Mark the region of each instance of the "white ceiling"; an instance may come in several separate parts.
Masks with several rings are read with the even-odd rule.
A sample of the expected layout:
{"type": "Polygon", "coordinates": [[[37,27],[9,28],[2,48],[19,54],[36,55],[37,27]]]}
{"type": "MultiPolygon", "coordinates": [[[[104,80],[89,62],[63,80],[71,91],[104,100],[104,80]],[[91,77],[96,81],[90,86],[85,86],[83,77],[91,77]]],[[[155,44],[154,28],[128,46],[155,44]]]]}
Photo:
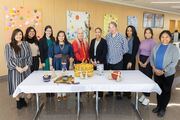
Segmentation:
{"type": "Polygon", "coordinates": [[[180,15],[180,0],[99,0],[101,1],[108,2],[112,3],[125,5],[130,6],[142,8],[148,9],[161,11],[171,13],[180,15]],[[155,3],[154,3],[152,2],[157,2],[155,3]],[[158,2],[160,3],[156,3],[158,2]]]}

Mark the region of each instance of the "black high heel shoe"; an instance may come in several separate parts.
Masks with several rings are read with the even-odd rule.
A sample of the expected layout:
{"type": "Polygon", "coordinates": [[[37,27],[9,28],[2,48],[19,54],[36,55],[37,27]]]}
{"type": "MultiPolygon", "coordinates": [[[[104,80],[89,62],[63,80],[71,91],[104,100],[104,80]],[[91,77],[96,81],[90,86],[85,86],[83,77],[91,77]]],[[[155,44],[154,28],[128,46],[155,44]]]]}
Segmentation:
{"type": "Polygon", "coordinates": [[[160,110],[160,108],[158,107],[155,108],[151,111],[154,113],[158,113],[160,110]]]}
{"type": "Polygon", "coordinates": [[[22,107],[27,107],[27,104],[24,98],[20,98],[20,103],[22,107]]]}
{"type": "Polygon", "coordinates": [[[54,97],[56,95],[53,93],[46,93],[46,97],[54,97]]]}
{"type": "Polygon", "coordinates": [[[159,117],[164,117],[166,110],[163,109],[161,110],[157,113],[158,118],[159,117]]]}

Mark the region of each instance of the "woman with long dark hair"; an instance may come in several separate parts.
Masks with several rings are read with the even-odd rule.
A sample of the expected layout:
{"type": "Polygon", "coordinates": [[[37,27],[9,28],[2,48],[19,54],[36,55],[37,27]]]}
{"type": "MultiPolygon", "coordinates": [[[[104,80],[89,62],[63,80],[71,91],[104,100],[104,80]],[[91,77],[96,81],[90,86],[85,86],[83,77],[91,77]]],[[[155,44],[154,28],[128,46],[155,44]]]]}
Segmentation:
{"type": "Polygon", "coordinates": [[[34,70],[38,70],[39,68],[39,58],[40,54],[39,49],[39,43],[36,35],[36,31],[34,27],[29,27],[26,29],[25,38],[25,42],[26,40],[29,44],[31,49],[33,61],[32,60],[31,71],[32,73],[34,70]]]}
{"type": "MultiPolygon", "coordinates": [[[[73,69],[72,66],[73,60],[74,62],[73,55],[73,51],[72,46],[68,41],[66,35],[64,31],[59,31],[57,34],[56,41],[53,46],[50,52],[51,53],[51,57],[50,61],[53,61],[49,63],[53,63],[50,65],[56,70],[66,70],[73,69]]],[[[58,101],[65,100],[66,100],[66,94],[64,93],[58,93],[57,96],[58,101]]]]}
{"type": "MultiPolygon", "coordinates": [[[[72,46],[68,41],[66,35],[64,31],[59,31],[57,34],[56,41],[53,46],[50,52],[51,52],[51,58],[53,58],[53,61],[51,65],[52,65],[55,70],[62,70],[62,62],[65,62],[66,64],[66,68],[68,69],[70,69],[68,68],[73,66],[69,66],[70,64],[70,59],[72,62],[73,56],[73,51],[72,46]]],[[[73,68],[69,68],[71,69],[73,68]]]]}
{"type": "MultiPolygon", "coordinates": [[[[47,25],[44,30],[44,34],[42,38],[40,39],[39,44],[40,55],[41,61],[41,66],[43,69],[44,70],[48,70],[52,69],[52,66],[49,66],[53,64],[49,62],[51,62],[50,59],[50,51],[53,46],[53,45],[55,41],[54,37],[53,36],[53,30],[51,26],[49,25],[47,25]]],[[[46,96],[48,97],[52,97],[55,95],[52,93],[47,93],[46,96]]]]}
{"type": "MultiPolygon", "coordinates": [[[[129,49],[127,53],[125,55],[124,53],[123,60],[123,69],[126,70],[135,70],[136,61],[136,57],[139,47],[140,43],[139,36],[138,38],[137,33],[135,27],[131,25],[127,26],[125,34],[126,36],[127,41],[128,39],[128,47],[129,49]]],[[[129,92],[127,92],[122,95],[125,96],[129,98],[130,100],[131,96],[131,93],[129,92]]]]}
{"type": "MultiPolygon", "coordinates": [[[[30,47],[28,43],[29,42],[23,41],[23,33],[21,29],[15,29],[12,34],[11,38],[11,42],[5,46],[5,52],[7,64],[8,70],[8,79],[9,91],[9,95],[12,95],[17,87],[31,72],[30,68],[32,64],[32,57],[30,47]]],[[[27,104],[24,97],[25,97],[24,94],[21,94],[16,97],[17,107],[19,109],[20,109],[27,106],[27,104]]]]}
{"type": "Polygon", "coordinates": [[[49,57],[50,53],[50,49],[51,49],[55,41],[55,38],[53,36],[53,30],[51,26],[49,25],[47,25],[44,30],[44,34],[42,38],[40,39],[39,44],[40,53],[41,63],[43,70],[50,70],[50,63],[51,65],[49,57]]]}

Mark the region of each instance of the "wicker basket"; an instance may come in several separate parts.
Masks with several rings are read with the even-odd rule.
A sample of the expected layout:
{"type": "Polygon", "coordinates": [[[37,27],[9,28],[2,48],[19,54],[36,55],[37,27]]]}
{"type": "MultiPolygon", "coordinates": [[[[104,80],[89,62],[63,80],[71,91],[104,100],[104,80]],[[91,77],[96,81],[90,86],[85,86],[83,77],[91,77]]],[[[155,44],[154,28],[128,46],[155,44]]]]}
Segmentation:
{"type": "Polygon", "coordinates": [[[82,64],[75,64],[74,72],[75,76],[76,77],[80,77],[81,72],[84,76],[85,75],[87,74],[88,77],[92,77],[94,72],[94,68],[92,64],[84,63],[80,63],[82,64]]]}

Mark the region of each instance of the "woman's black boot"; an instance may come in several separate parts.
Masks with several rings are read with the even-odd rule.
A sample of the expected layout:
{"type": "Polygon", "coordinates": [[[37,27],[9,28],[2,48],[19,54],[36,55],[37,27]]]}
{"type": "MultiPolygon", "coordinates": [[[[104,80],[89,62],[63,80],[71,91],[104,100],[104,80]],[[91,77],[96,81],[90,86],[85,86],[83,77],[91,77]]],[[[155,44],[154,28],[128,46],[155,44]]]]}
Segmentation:
{"type": "Polygon", "coordinates": [[[21,104],[20,100],[18,101],[16,101],[17,107],[17,109],[21,109],[23,106],[21,104]]]}

